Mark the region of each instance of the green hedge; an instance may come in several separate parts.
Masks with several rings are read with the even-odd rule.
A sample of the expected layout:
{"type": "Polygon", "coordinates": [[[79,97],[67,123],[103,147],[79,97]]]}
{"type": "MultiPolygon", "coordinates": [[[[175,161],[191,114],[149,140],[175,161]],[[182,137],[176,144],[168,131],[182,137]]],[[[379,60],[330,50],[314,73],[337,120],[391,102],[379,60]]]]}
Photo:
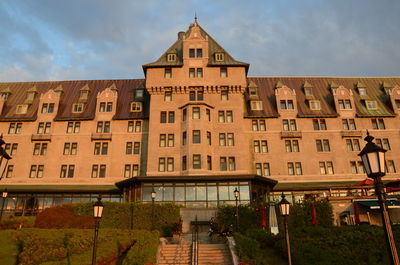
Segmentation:
{"type": "MultiPolygon", "coordinates": [[[[45,264],[49,265],[62,264],[91,264],[93,241],[93,229],[23,229],[21,230],[6,230],[0,231],[0,264],[21,264],[28,265],[45,264]]],[[[97,264],[115,264],[117,261],[120,264],[134,264],[155,263],[158,244],[158,232],[154,231],[136,230],[100,229],[97,254],[97,264]],[[136,242],[133,246],[132,242],[136,242]]]]}
{"type": "Polygon", "coordinates": [[[289,225],[292,227],[300,227],[309,226],[312,224],[311,207],[312,204],[315,204],[316,208],[317,218],[317,225],[324,227],[329,227],[333,226],[333,212],[332,207],[329,201],[325,200],[317,201],[306,200],[301,203],[296,203],[291,206],[291,212],[289,218],[289,225]]]}
{"type": "MultiPolygon", "coordinates": [[[[316,226],[318,227],[307,226],[298,228],[294,227],[290,228],[290,235],[291,251],[293,264],[300,265],[373,265],[390,264],[388,257],[383,228],[381,227],[366,225],[358,226],[326,227],[316,226]]],[[[275,236],[268,232],[261,229],[249,230],[244,234],[234,233],[238,254],[242,261],[251,261],[254,265],[283,264],[287,257],[285,238],[283,232],[275,236]],[[274,260],[270,259],[274,256],[274,260]]],[[[400,251],[400,226],[394,226],[394,234],[398,251],[400,251]]]]}
{"type": "MultiPolygon", "coordinates": [[[[258,209],[250,205],[238,205],[239,219],[239,231],[243,232],[248,229],[253,228],[258,228],[260,225],[260,217],[258,209]]],[[[217,217],[217,227],[220,232],[225,231],[228,229],[235,230],[236,222],[235,215],[236,217],[236,207],[234,206],[225,205],[218,208],[217,217]]]]}

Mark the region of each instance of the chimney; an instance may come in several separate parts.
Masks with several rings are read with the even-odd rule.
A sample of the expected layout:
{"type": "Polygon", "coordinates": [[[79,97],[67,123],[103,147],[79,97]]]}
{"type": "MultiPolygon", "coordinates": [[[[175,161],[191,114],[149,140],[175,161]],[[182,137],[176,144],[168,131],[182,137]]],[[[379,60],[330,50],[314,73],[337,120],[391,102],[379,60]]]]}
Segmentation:
{"type": "Polygon", "coordinates": [[[186,32],[180,31],[182,32],[178,32],[178,40],[183,40],[185,33],[186,32]]]}

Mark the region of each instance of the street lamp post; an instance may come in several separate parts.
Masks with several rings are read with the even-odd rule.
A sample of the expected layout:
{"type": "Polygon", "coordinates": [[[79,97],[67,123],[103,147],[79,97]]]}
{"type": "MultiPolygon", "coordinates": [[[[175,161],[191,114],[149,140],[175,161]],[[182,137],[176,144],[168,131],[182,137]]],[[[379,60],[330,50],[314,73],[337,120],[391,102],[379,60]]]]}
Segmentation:
{"type": "Polygon", "coordinates": [[[383,227],[385,232],[385,236],[387,243],[388,250],[392,265],[400,265],[400,263],[394,239],[393,234],[389,213],[384,191],[384,187],[382,181],[382,177],[385,176],[385,152],[388,151],[384,149],[372,142],[374,137],[370,136],[367,130],[367,135],[364,139],[367,143],[361,152],[358,154],[361,158],[368,177],[373,179],[374,181],[375,192],[379,202],[382,217],[383,227]]]}
{"type": "Polygon", "coordinates": [[[290,242],[288,228],[288,222],[287,217],[289,216],[290,210],[290,203],[285,199],[285,195],[283,193],[281,196],[282,198],[279,204],[280,212],[284,219],[284,225],[286,242],[288,259],[288,264],[291,265],[292,265],[291,257],[290,242]]]}
{"type": "Polygon", "coordinates": [[[97,242],[99,227],[100,220],[102,216],[104,206],[101,201],[101,196],[100,198],[99,196],[97,201],[93,206],[95,223],[94,238],[93,248],[92,259],[92,265],[95,265],[96,263],[97,242]]]}
{"type": "Polygon", "coordinates": [[[1,221],[3,213],[5,202],[7,198],[8,194],[7,189],[5,189],[2,193],[2,198],[3,198],[1,210],[0,215],[0,221],[1,221]]]}
{"type": "Polygon", "coordinates": [[[154,230],[154,202],[157,195],[157,194],[154,189],[154,187],[151,193],[152,203],[152,207],[151,222],[151,229],[154,230]]]}
{"type": "Polygon", "coordinates": [[[240,230],[239,229],[239,217],[238,202],[239,197],[240,193],[237,188],[237,186],[234,191],[235,202],[236,206],[236,231],[240,230]]]}

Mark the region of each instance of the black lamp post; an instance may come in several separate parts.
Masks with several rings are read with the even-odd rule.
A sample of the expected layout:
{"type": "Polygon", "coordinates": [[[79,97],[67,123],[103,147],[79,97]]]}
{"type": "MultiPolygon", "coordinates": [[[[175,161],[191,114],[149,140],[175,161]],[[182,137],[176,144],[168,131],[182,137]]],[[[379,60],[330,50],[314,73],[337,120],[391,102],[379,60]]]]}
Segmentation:
{"type": "Polygon", "coordinates": [[[288,226],[288,222],[287,217],[289,216],[290,212],[290,203],[285,199],[285,195],[283,193],[281,196],[282,198],[279,204],[280,214],[283,216],[284,220],[284,224],[286,241],[288,260],[288,264],[290,265],[292,264],[291,257],[290,242],[289,237],[288,226]]]}
{"type": "Polygon", "coordinates": [[[99,196],[97,201],[93,206],[95,223],[94,240],[93,246],[92,261],[92,265],[95,265],[96,263],[97,242],[99,227],[100,220],[102,216],[104,206],[101,201],[101,196],[100,198],[99,196]]]}
{"type": "Polygon", "coordinates": [[[388,250],[392,265],[400,265],[399,259],[396,247],[394,238],[387,204],[384,191],[384,187],[382,182],[382,178],[385,174],[385,152],[388,151],[384,149],[372,142],[374,137],[370,136],[367,130],[367,135],[364,140],[368,142],[363,149],[358,155],[361,156],[362,161],[368,177],[373,179],[374,181],[375,192],[378,198],[379,203],[382,217],[384,232],[385,230],[385,236],[387,243],[388,250]]]}
{"type": "Polygon", "coordinates": [[[2,198],[3,198],[1,210],[0,215],[0,221],[1,221],[3,213],[5,202],[7,198],[8,194],[7,189],[5,189],[2,193],[2,198]]]}
{"type": "Polygon", "coordinates": [[[157,195],[157,194],[154,189],[154,187],[151,193],[152,203],[152,208],[151,223],[151,229],[154,230],[154,202],[157,195]]]}
{"type": "Polygon", "coordinates": [[[239,217],[238,202],[239,197],[240,193],[237,188],[237,186],[234,191],[234,194],[236,206],[236,231],[240,230],[239,229],[239,217]]]}

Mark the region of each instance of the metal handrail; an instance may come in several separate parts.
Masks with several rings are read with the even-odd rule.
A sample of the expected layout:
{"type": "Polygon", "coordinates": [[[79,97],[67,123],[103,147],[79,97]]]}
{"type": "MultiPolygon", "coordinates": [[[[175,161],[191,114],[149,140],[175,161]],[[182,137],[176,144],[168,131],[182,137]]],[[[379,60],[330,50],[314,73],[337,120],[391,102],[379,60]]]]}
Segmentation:
{"type": "Polygon", "coordinates": [[[199,254],[198,243],[198,229],[197,216],[196,214],[194,226],[192,232],[192,265],[198,265],[198,258],[199,254]]]}

